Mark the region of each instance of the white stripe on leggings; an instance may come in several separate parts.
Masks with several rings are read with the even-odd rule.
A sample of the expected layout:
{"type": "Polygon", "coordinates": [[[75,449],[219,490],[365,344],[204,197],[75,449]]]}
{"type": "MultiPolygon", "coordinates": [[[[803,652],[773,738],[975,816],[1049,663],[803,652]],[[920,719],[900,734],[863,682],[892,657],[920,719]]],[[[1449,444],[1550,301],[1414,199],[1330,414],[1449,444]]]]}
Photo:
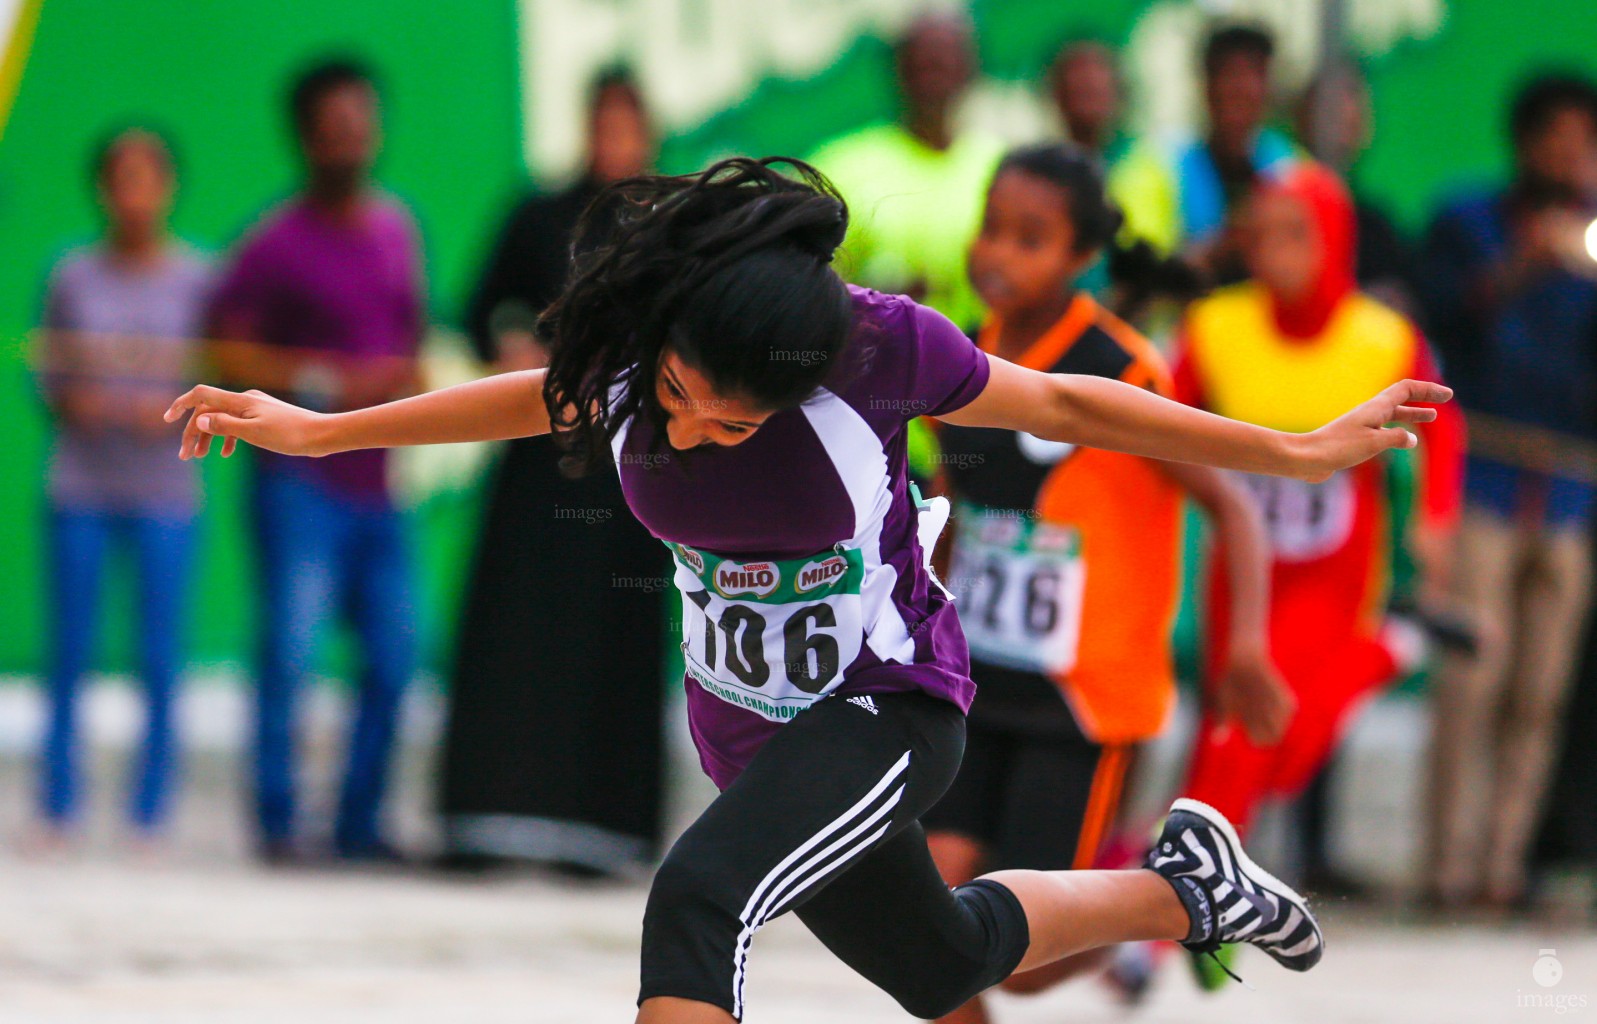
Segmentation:
{"type": "MultiPolygon", "coordinates": [[[[907,769],[911,753],[906,751],[873,788],[853,806],[824,827],[785,857],[762,880],[751,895],[740,917],[743,928],[734,949],[733,1003],[735,1017],[741,1018],[743,1009],[741,992],[749,946],[754,933],[764,921],[761,911],[768,898],[778,892],[787,879],[804,870],[836,846],[836,844],[802,864],[796,863],[817,846],[825,843],[880,797],[907,769]]],[[[837,841],[844,842],[875,821],[899,802],[904,791],[901,785],[874,815],[837,841]]],[[[850,851],[842,860],[846,860],[873,843],[887,828],[884,824],[883,829],[850,851]]]]}
{"type": "Polygon", "coordinates": [[[742,1006],[742,985],[745,975],[748,950],[755,932],[791,900],[825,877],[833,870],[871,847],[891,826],[891,821],[883,823],[875,832],[845,851],[842,856],[812,872],[806,878],[804,873],[834,852],[840,846],[851,841],[892,811],[903,795],[904,787],[900,785],[871,816],[801,865],[791,870],[781,885],[771,889],[767,899],[752,921],[745,920],[735,948],[734,1001],[740,1015],[742,1006]],[[800,884],[790,890],[785,887],[794,880],[800,884]]]}
{"type": "MultiPolygon", "coordinates": [[[[833,863],[801,880],[798,885],[784,895],[762,915],[759,924],[762,925],[778,913],[792,900],[822,879],[835,867],[850,860],[857,854],[866,850],[876,842],[892,826],[890,821],[883,824],[873,833],[855,845],[833,863]]],[[[902,792],[902,788],[894,794],[893,802],[895,805],[902,792]]],[[[892,804],[888,804],[883,810],[891,810],[892,804]]]]}

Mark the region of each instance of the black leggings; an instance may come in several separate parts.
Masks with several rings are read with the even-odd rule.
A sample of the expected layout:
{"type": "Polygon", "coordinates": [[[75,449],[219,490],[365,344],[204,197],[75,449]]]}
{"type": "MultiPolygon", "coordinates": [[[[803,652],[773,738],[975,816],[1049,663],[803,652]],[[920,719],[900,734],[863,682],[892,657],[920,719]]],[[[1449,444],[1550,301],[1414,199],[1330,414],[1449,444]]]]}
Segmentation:
{"type": "Polygon", "coordinates": [[[742,774],[676,842],[659,869],[649,896],[643,928],[641,1001],[667,995],[711,1003],[743,1018],[743,983],[750,941],[762,923],[791,909],[828,948],[918,1018],[940,1017],[1011,974],[1028,947],[1028,930],[1019,901],[1002,885],[981,880],[951,891],[940,879],[917,818],[944,793],[958,769],[964,741],[964,718],[952,704],[916,692],[823,700],[780,729],[742,774]]]}

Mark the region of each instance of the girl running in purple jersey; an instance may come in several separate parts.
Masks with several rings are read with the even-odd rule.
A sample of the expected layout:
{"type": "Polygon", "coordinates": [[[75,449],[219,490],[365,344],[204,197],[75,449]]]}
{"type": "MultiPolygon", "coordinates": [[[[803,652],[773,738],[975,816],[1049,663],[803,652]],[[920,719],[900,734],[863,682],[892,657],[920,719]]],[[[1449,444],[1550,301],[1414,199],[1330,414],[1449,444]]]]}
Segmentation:
{"type": "Polygon", "coordinates": [[[610,187],[579,227],[571,279],[542,322],[553,350],[549,369],[509,373],[364,410],[320,415],[265,395],[198,386],[172,404],[169,421],[190,413],[180,457],[204,457],[217,437],[226,456],[239,440],[282,453],[316,455],[359,448],[511,438],[553,431],[566,441],[573,471],[613,459],[631,509],[672,550],[683,603],[690,723],[705,768],[723,792],[668,853],[653,882],[644,921],[639,1022],[685,1024],[742,1019],[746,958],[754,933],[769,919],[791,910],[839,957],[919,1017],[939,1017],[1010,974],[1117,941],[1171,938],[1198,949],[1249,941],[1295,971],[1318,963],[1324,939],[1301,897],[1249,861],[1225,819],[1199,803],[1179,800],[1141,871],[1000,871],[951,890],[939,878],[917,820],[946,789],[959,764],[971,691],[967,650],[949,597],[929,567],[929,551],[947,516],[946,504],[923,501],[906,480],[904,425],[918,414],[1151,457],[1315,480],[1414,440],[1399,424],[1426,422],[1452,392],[1437,384],[1402,381],[1315,432],[1293,435],[1216,417],[1107,377],[1035,372],[983,353],[942,316],[909,300],[847,287],[829,264],[848,219],[843,200],[807,165],[774,159],[725,161],[696,176],[639,178],[610,187]]]}

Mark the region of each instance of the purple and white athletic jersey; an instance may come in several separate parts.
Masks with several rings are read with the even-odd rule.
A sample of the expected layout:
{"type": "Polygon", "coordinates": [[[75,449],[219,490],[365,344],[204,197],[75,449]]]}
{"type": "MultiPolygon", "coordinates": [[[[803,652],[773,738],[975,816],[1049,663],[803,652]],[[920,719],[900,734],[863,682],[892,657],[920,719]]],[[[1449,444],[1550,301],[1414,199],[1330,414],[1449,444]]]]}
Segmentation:
{"type": "Polygon", "coordinates": [[[675,583],[683,594],[683,647],[690,728],[706,773],[724,789],[780,725],[822,697],[921,690],[967,709],[973,696],[966,645],[947,593],[929,568],[930,550],[948,515],[942,499],[917,504],[907,472],[905,426],[915,416],[946,414],[971,402],[988,383],[988,358],[946,317],[907,298],[852,287],[857,329],[843,366],[803,406],[774,414],[747,440],[733,447],[707,446],[680,453],[655,440],[644,421],[628,422],[612,441],[622,486],[632,512],[675,553],[675,583]]]}

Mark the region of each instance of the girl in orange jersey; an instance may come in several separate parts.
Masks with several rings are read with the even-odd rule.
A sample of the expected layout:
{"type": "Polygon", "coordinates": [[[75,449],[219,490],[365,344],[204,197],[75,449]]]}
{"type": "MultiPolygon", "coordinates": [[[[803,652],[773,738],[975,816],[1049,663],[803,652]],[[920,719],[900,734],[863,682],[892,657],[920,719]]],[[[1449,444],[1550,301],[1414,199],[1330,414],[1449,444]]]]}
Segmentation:
{"type": "MultiPolygon", "coordinates": [[[[1266,744],[1280,737],[1291,714],[1291,699],[1268,660],[1265,641],[1268,558],[1262,525],[1244,490],[1217,471],[1043,441],[1025,433],[942,425],[942,483],[957,507],[948,578],[971,651],[971,674],[977,685],[960,775],[924,821],[938,866],[951,885],[1004,868],[1090,868],[1115,814],[1133,746],[1161,730],[1176,699],[1169,638],[1178,597],[1180,508],[1185,494],[1197,499],[1225,541],[1237,577],[1227,667],[1216,693],[1216,718],[1237,717],[1251,736],[1266,744]]],[[[1170,373],[1150,343],[1074,285],[1119,228],[1120,215],[1105,198],[1101,172],[1089,156],[1053,144],[1017,150],[1004,159],[993,181],[969,262],[971,280],[993,314],[976,339],[986,351],[1037,370],[1107,376],[1169,395],[1170,373]]],[[[1009,979],[1005,988],[1033,993],[1103,961],[1103,954],[1089,954],[1009,979]]],[[[988,1019],[978,998],[943,1021],[978,1022],[988,1019]]]]}
{"type": "MultiPolygon", "coordinates": [[[[1253,280],[1217,292],[1188,308],[1175,376],[1177,398],[1221,414],[1288,431],[1301,431],[1360,402],[1360,396],[1406,377],[1439,380],[1426,343],[1408,319],[1356,290],[1354,282],[1354,210],[1348,193],[1332,171],[1303,161],[1267,181],[1252,202],[1246,255],[1253,280]]],[[[1319,483],[1276,483],[1244,475],[1268,528],[1273,556],[1269,632],[1270,654],[1296,695],[1298,712],[1278,745],[1263,745],[1211,717],[1202,721],[1185,793],[1219,808],[1244,830],[1262,799],[1295,795],[1326,762],[1357,705],[1409,665],[1418,652],[1383,622],[1390,556],[1387,540],[1391,503],[1382,466],[1373,461],[1319,483]]],[[[1450,405],[1420,426],[1421,490],[1412,541],[1422,573],[1435,572],[1438,552],[1457,518],[1463,435],[1462,416],[1450,405]]],[[[1211,575],[1209,668],[1213,679],[1228,662],[1231,572],[1222,558],[1211,575]]]]}

